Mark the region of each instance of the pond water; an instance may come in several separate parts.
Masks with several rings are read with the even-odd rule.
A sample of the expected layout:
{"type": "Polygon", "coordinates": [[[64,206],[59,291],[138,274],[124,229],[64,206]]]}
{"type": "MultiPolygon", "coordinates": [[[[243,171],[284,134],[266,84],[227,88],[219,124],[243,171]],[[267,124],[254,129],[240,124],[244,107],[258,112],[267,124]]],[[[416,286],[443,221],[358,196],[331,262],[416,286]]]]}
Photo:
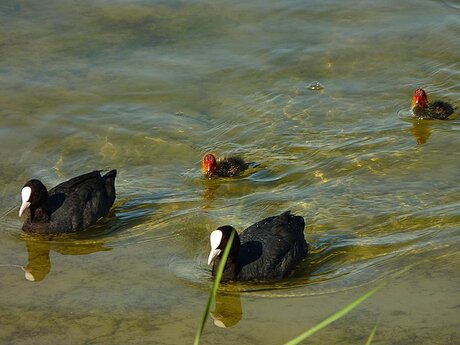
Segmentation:
{"type": "Polygon", "coordinates": [[[232,224],[240,231],[256,221],[289,210],[306,218],[305,234],[312,252],[286,280],[271,284],[225,284],[201,340],[203,344],[283,344],[386,279],[390,283],[353,312],[308,339],[311,344],[363,344],[376,324],[375,344],[458,344],[460,316],[459,284],[460,214],[460,115],[445,121],[414,121],[409,116],[412,91],[423,86],[432,99],[439,97],[460,107],[460,3],[453,1],[240,1],[16,0],[0,1],[0,153],[2,158],[0,208],[0,344],[191,344],[203,312],[212,278],[206,264],[210,232],[219,225],[232,224]],[[109,217],[82,234],[47,238],[28,235],[21,232],[22,221],[18,216],[21,186],[30,178],[40,178],[48,187],[94,169],[118,169],[116,204],[109,217]],[[221,156],[240,155],[261,165],[238,179],[205,180],[200,172],[200,158],[208,150],[221,156]],[[393,279],[391,274],[410,265],[409,271],[393,279]]]}

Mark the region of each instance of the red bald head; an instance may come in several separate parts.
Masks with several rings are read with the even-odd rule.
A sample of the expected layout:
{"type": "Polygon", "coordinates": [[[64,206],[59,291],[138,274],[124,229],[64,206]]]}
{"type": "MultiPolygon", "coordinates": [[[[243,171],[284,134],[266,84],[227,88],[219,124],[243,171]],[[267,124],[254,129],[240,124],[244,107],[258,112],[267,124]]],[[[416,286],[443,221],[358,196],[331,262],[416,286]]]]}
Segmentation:
{"type": "Polygon", "coordinates": [[[202,167],[203,173],[207,176],[211,176],[215,173],[217,166],[217,162],[215,156],[211,153],[207,153],[209,154],[204,155],[202,161],[202,167]]]}
{"type": "Polygon", "coordinates": [[[417,106],[424,107],[424,108],[428,106],[428,101],[427,96],[424,90],[420,88],[419,88],[415,90],[412,100],[412,105],[413,107],[417,106]]]}

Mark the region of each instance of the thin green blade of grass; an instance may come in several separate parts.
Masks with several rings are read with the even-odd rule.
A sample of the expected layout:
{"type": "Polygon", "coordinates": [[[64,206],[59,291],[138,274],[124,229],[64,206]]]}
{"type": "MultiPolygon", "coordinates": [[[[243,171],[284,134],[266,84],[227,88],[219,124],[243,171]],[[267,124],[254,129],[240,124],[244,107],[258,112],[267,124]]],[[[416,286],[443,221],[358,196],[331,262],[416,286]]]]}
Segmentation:
{"type": "Polygon", "coordinates": [[[371,345],[372,342],[376,332],[377,327],[377,323],[372,330],[370,334],[366,343],[366,345],[371,345]]]}
{"type": "Polygon", "coordinates": [[[342,317],[350,312],[360,304],[370,297],[386,285],[387,285],[390,280],[404,273],[410,269],[415,265],[413,264],[405,267],[394,274],[392,276],[364,294],[352,302],[333,314],[319,323],[300,335],[284,344],[285,345],[296,345],[318,331],[327,326],[338,319],[342,317]]]}
{"type": "Polygon", "coordinates": [[[222,275],[230,250],[235,234],[235,230],[233,230],[230,236],[227,244],[224,251],[216,273],[209,295],[205,309],[203,314],[202,319],[195,337],[194,345],[198,345],[200,341],[209,313],[211,307],[215,299],[218,288],[222,275]]]}
{"type": "Polygon", "coordinates": [[[284,344],[287,345],[296,345],[318,331],[327,326],[333,322],[347,314],[383,287],[387,284],[386,280],[375,287],[352,302],[330,316],[300,335],[284,344]]]}

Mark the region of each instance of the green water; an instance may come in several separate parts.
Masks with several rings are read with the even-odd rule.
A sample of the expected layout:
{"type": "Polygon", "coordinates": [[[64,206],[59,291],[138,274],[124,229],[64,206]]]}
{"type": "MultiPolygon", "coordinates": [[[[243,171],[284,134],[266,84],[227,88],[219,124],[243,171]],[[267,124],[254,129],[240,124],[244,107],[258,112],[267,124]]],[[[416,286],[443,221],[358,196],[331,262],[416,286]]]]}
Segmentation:
{"type": "Polygon", "coordinates": [[[232,284],[224,286],[204,333],[203,344],[282,344],[323,319],[401,268],[415,263],[412,269],[395,280],[350,314],[315,335],[308,344],[364,344],[374,325],[378,324],[374,344],[456,344],[459,340],[460,157],[459,146],[460,116],[444,121],[415,122],[408,116],[413,89],[424,86],[430,98],[441,98],[460,107],[460,5],[454,1],[243,1],[50,1],[0,1],[0,192],[0,344],[192,344],[207,297],[211,273],[206,265],[209,233],[219,225],[233,224],[239,231],[262,218],[289,210],[306,218],[305,234],[312,252],[287,280],[274,284],[232,284]],[[117,201],[111,216],[83,234],[50,239],[22,234],[18,213],[21,187],[29,178],[39,178],[49,187],[88,170],[118,168],[117,201]],[[200,173],[200,157],[210,150],[219,155],[238,154],[261,165],[239,179],[206,181],[200,173]],[[316,81],[324,87],[314,90],[316,81]]]}

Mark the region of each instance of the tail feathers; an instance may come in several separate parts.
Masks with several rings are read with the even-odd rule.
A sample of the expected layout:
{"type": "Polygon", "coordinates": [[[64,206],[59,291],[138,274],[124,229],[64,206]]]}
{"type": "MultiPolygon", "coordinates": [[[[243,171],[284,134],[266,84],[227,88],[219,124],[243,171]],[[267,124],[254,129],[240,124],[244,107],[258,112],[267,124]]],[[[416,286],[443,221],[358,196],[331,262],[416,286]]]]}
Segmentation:
{"type": "Polygon", "coordinates": [[[296,215],[292,214],[290,210],[283,212],[279,217],[282,219],[283,222],[292,224],[293,225],[296,232],[304,238],[305,221],[303,217],[301,216],[296,215]]]}
{"type": "Polygon", "coordinates": [[[104,180],[105,178],[105,183],[108,199],[111,208],[114,202],[116,197],[115,184],[115,179],[117,174],[117,170],[113,169],[103,176],[104,180]]]}
{"type": "Polygon", "coordinates": [[[111,170],[107,173],[104,175],[104,177],[107,181],[107,179],[112,179],[114,180],[117,174],[117,170],[116,169],[112,169],[114,170],[111,170]]]}

